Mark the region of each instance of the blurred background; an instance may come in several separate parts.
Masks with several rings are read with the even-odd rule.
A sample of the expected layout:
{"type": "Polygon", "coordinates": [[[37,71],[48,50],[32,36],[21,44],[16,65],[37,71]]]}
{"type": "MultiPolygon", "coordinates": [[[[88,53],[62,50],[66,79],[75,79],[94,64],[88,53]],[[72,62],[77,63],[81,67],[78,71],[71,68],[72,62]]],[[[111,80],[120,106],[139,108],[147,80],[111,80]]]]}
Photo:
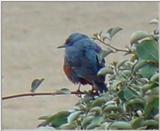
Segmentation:
{"type": "MultiPolygon", "coordinates": [[[[137,30],[152,31],[154,27],[148,24],[150,20],[158,16],[158,2],[2,2],[2,96],[4,96],[30,92],[30,89],[32,81],[37,78],[43,78],[45,79],[36,92],[54,92],[59,89],[63,88],[67,88],[71,90],[76,90],[78,86],[71,83],[66,77],[63,71],[63,65],[64,49],[57,49],[57,46],[63,44],[66,38],[73,32],[81,32],[90,36],[92,36],[94,32],[106,31],[112,27],[119,26],[125,29],[117,34],[113,40],[113,45],[120,48],[124,48],[129,45],[130,35],[137,30]]],[[[2,101],[2,129],[30,129],[35,128],[42,121],[38,121],[38,117],[55,113],[59,111],[71,109],[74,104],[78,102],[79,98],[73,95],[62,96],[45,96],[23,97],[2,101]]],[[[107,63],[114,61],[120,61],[126,58],[120,53],[109,56],[107,59],[107,63]]],[[[89,86],[84,86],[83,89],[85,89],[89,86]]]]}

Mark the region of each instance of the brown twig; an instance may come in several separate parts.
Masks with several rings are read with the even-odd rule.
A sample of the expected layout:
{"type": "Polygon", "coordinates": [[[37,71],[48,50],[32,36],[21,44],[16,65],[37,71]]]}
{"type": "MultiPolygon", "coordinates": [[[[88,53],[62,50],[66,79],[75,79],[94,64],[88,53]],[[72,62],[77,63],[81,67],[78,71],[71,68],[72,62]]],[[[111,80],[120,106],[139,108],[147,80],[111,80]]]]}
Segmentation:
{"type": "MultiPolygon", "coordinates": [[[[48,95],[52,96],[57,95],[65,95],[65,93],[58,92],[55,92],[51,93],[26,93],[13,95],[4,97],[2,97],[2,100],[5,100],[19,97],[32,96],[43,96],[48,95]]],[[[82,92],[73,91],[68,94],[76,94],[74,95],[80,94],[84,94],[86,93],[82,92]]]]}
{"type": "Polygon", "coordinates": [[[108,44],[102,40],[98,38],[97,39],[98,41],[107,46],[113,49],[117,52],[119,51],[124,52],[130,52],[127,50],[119,49],[112,46],[113,45],[108,44]]]}

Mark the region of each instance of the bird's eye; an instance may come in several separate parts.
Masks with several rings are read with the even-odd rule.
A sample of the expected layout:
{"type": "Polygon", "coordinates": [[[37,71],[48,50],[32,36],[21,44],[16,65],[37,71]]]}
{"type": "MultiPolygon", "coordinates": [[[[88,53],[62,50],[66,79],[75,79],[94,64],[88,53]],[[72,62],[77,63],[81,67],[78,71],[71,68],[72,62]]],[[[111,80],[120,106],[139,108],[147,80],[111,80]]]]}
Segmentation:
{"type": "Polygon", "coordinates": [[[70,40],[68,38],[65,42],[66,45],[70,43],[70,40]]]}

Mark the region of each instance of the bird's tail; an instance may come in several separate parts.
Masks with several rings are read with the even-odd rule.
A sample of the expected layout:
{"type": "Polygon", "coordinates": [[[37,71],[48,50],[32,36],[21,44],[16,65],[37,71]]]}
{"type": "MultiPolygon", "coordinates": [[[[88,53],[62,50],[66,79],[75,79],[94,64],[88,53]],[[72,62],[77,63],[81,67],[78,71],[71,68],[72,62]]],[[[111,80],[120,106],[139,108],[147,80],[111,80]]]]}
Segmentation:
{"type": "Polygon", "coordinates": [[[107,87],[105,83],[95,82],[95,84],[98,89],[101,93],[106,92],[108,91],[107,87]]]}

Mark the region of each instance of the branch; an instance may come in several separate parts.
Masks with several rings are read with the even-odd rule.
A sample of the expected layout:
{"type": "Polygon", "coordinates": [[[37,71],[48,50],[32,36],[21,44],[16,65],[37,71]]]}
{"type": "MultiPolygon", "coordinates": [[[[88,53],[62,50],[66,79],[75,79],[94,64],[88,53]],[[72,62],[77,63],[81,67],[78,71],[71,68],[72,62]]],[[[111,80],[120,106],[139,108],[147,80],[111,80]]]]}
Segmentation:
{"type": "Polygon", "coordinates": [[[113,49],[117,52],[117,51],[126,52],[130,52],[127,50],[119,49],[112,46],[113,45],[108,44],[102,40],[97,37],[97,40],[101,42],[103,44],[113,49]]]}
{"type": "MultiPolygon", "coordinates": [[[[55,92],[51,93],[26,93],[14,95],[3,97],[2,96],[2,100],[5,100],[19,97],[32,96],[43,96],[47,95],[51,96],[60,95],[67,95],[64,93],[58,92],[55,92]]],[[[85,94],[86,93],[80,91],[76,92],[78,91],[73,91],[68,94],[76,94],[74,95],[78,94],[77,95],[85,94]]]]}

